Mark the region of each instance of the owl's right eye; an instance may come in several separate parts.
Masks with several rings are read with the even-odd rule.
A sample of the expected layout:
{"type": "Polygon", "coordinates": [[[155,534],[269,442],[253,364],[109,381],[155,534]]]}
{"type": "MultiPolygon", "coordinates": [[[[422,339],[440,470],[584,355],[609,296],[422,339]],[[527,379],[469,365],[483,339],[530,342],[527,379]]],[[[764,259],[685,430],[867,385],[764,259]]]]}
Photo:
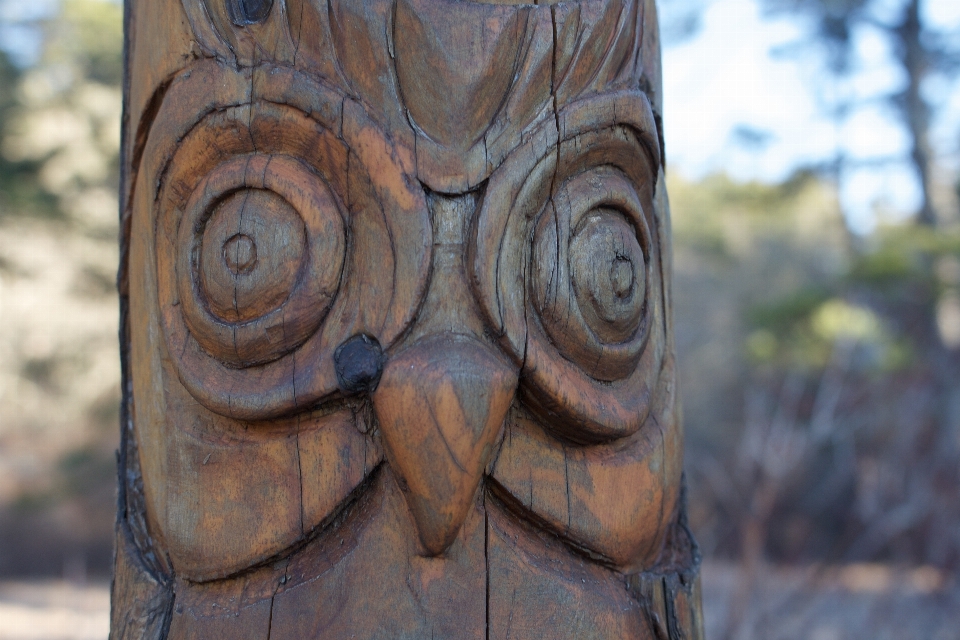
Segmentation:
{"type": "Polygon", "coordinates": [[[596,167],[569,179],[547,205],[537,225],[533,241],[530,287],[537,315],[554,344],[564,356],[595,378],[610,381],[626,377],[633,369],[643,347],[648,259],[644,249],[650,242],[641,204],[627,178],[613,167],[596,167]]]}

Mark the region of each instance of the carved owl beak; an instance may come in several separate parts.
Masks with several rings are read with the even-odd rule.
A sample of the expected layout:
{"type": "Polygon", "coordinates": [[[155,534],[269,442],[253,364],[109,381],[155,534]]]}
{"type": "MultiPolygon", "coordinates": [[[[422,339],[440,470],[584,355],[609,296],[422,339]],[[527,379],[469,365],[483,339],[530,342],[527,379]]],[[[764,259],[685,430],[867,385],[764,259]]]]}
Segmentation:
{"type": "Polygon", "coordinates": [[[373,399],[387,457],[402,489],[417,526],[420,540],[429,555],[439,555],[453,543],[474,499],[485,468],[492,457],[501,428],[517,387],[517,370],[492,349],[474,338],[460,335],[445,335],[419,341],[388,361],[373,399]]]}

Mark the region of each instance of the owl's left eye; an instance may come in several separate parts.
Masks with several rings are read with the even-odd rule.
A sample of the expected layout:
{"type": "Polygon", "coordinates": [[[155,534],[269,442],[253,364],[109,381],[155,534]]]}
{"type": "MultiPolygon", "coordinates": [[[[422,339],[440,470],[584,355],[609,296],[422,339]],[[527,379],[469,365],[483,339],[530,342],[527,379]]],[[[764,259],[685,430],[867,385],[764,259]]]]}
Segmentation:
{"type": "Polygon", "coordinates": [[[579,306],[589,327],[602,340],[609,343],[620,342],[630,337],[639,323],[645,297],[645,258],[637,240],[635,230],[619,212],[599,210],[591,214],[572,239],[570,249],[571,277],[579,306]]]}
{"type": "Polygon", "coordinates": [[[184,318],[194,338],[207,353],[235,368],[272,361],[298,347],[320,326],[337,292],[344,260],[346,240],[340,205],[322,178],[291,156],[247,154],[226,161],[204,178],[187,205],[179,228],[177,278],[184,318]]]}
{"type": "Polygon", "coordinates": [[[252,320],[281,305],[293,290],[304,251],[304,226],[299,216],[286,201],[273,192],[256,189],[235,192],[221,202],[207,223],[200,239],[198,271],[204,296],[211,312],[220,320],[233,323],[252,320]]]}
{"type": "Polygon", "coordinates": [[[538,222],[533,241],[530,287],[533,301],[539,319],[551,340],[564,356],[596,379],[611,381],[625,377],[632,371],[639,357],[643,341],[648,259],[643,246],[649,246],[649,236],[641,205],[631,184],[622,173],[612,167],[596,167],[567,180],[547,205],[538,222]]]}
{"type": "Polygon", "coordinates": [[[475,227],[475,244],[470,258],[478,297],[492,330],[498,334],[506,350],[521,364],[521,390],[524,403],[553,434],[581,444],[621,438],[637,432],[647,419],[666,353],[661,233],[666,207],[658,197],[659,145],[653,113],[644,94],[624,92],[597,96],[573,104],[560,111],[555,139],[549,123],[531,134],[490,177],[475,227]]]}
{"type": "Polygon", "coordinates": [[[396,145],[367,115],[363,107],[334,89],[287,67],[226,68],[210,58],[191,66],[173,81],[156,116],[144,152],[143,186],[137,192],[153,215],[156,294],[169,362],[186,391],[211,412],[232,418],[255,421],[270,420],[328,400],[341,390],[335,363],[336,349],[352,336],[369,335],[387,350],[412,322],[428,280],[432,242],[429,212],[421,185],[414,179],[406,148],[396,145]]]}

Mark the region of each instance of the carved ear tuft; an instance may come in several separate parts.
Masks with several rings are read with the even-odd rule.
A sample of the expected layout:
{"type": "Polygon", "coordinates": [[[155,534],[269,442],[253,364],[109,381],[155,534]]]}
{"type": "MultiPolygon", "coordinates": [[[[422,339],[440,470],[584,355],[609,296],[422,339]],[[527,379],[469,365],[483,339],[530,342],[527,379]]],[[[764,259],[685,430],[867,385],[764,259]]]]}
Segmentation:
{"type": "Polygon", "coordinates": [[[230,18],[234,25],[239,26],[245,26],[262,22],[268,17],[273,5],[273,0],[227,0],[227,7],[230,18]]]}

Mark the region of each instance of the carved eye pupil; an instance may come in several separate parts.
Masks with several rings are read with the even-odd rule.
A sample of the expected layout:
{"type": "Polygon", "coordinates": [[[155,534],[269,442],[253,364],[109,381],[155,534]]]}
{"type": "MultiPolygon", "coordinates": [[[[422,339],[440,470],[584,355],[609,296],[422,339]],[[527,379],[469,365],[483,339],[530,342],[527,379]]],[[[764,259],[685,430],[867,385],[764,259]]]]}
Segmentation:
{"type": "Polygon", "coordinates": [[[587,216],[571,240],[570,251],[571,277],[578,303],[587,323],[600,339],[608,343],[617,343],[629,339],[638,326],[645,298],[645,260],[633,226],[620,213],[610,209],[598,209],[587,216]]]}
{"type": "Polygon", "coordinates": [[[611,286],[616,297],[622,299],[628,297],[632,290],[634,279],[632,263],[629,258],[625,256],[617,255],[610,270],[610,274],[611,286]]]}
{"type": "Polygon", "coordinates": [[[228,322],[243,322],[259,317],[283,304],[295,287],[298,273],[305,256],[305,231],[301,217],[286,200],[274,192],[260,189],[242,189],[226,197],[211,213],[204,230],[200,247],[199,277],[209,310],[217,317],[228,322]]]}
{"type": "Polygon", "coordinates": [[[225,262],[229,270],[236,276],[243,275],[248,275],[253,269],[257,261],[257,247],[255,242],[249,236],[239,233],[228,239],[223,248],[223,253],[225,262]]]}

